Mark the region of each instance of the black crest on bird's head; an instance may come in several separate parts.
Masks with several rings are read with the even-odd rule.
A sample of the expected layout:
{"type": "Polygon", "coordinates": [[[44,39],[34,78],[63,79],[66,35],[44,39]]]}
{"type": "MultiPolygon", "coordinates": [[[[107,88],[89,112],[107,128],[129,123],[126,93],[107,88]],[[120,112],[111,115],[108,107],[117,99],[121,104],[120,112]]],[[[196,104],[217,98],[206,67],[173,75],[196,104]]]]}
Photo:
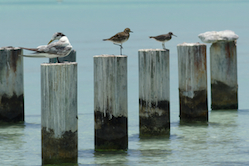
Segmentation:
{"type": "Polygon", "coordinates": [[[59,40],[61,37],[66,36],[64,34],[60,32],[55,32],[57,33],[54,33],[52,37],[52,41],[57,40],[59,40]]]}
{"type": "Polygon", "coordinates": [[[66,35],[62,34],[64,33],[59,32],[55,33],[55,36],[59,37],[60,35],[61,37],[66,35]]]}

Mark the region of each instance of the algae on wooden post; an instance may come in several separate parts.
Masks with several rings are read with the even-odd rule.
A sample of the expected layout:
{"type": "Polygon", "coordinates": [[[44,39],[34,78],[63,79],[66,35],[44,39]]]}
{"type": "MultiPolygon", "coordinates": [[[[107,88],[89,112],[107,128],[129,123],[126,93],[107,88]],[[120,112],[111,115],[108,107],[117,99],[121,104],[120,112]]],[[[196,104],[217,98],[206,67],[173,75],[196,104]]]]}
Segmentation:
{"type": "Polygon", "coordinates": [[[208,121],[207,88],[207,78],[206,55],[206,45],[198,43],[183,43],[177,45],[178,59],[178,68],[179,90],[180,114],[181,121],[185,121],[189,122],[196,121],[200,121],[204,122],[208,121]]]}
{"type": "Polygon", "coordinates": [[[138,51],[139,65],[139,125],[140,137],[161,136],[165,136],[169,135],[170,129],[170,87],[169,82],[170,84],[169,73],[169,50],[161,49],[143,49],[138,51]]]}
{"type": "Polygon", "coordinates": [[[23,57],[21,56],[22,52],[23,51],[19,48],[7,47],[4,47],[0,48],[0,58],[1,56],[0,65],[0,122],[24,122],[24,90],[23,69],[23,57]]]}
{"type": "Polygon", "coordinates": [[[128,124],[127,116],[128,112],[127,105],[128,107],[127,98],[127,56],[117,55],[101,55],[97,56],[94,56],[94,106],[95,126],[95,151],[108,150],[127,150],[128,146],[128,124]]]}
{"type": "Polygon", "coordinates": [[[45,164],[68,163],[77,163],[78,153],[78,128],[77,105],[77,63],[73,62],[74,63],[47,63],[41,65],[41,123],[42,145],[42,163],[45,164]]]}

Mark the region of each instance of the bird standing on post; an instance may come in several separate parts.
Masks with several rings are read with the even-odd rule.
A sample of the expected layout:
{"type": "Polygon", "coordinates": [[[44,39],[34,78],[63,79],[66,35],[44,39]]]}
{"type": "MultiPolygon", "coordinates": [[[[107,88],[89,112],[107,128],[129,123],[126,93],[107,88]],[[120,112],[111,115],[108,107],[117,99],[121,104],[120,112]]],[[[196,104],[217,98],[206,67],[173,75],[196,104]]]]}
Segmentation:
{"type": "Polygon", "coordinates": [[[48,44],[49,45],[43,45],[39,46],[36,48],[29,48],[19,47],[22,49],[33,51],[35,51],[34,54],[30,55],[21,55],[27,57],[44,58],[44,57],[51,58],[57,58],[58,63],[60,63],[58,58],[67,56],[72,50],[72,46],[67,38],[63,33],[57,32],[52,36],[52,38],[48,44]],[[59,40],[57,42],[51,43],[55,40],[59,40]]]}
{"type": "Polygon", "coordinates": [[[122,56],[122,48],[123,50],[122,43],[123,43],[128,40],[130,35],[129,33],[132,32],[129,28],[127,28],[122,32],[120,32],[111,37],[107,39],[103,39],[103,41],[110,41],[114,43],[115,45],[119,45],[120,47],[120,53],[122,56]]]}
{"type": "Polygon", "coordinates": [[[168,41],[172,38],[172,35],[176,37],[178,37],[171,32],[167,33],[169,34],[165,34],[157,36],[150,36],[150,38],[152,38],[156,40],[157,41],[162,42],[162,45],[163,49],[166,49],[164,43],[168,41]]]}

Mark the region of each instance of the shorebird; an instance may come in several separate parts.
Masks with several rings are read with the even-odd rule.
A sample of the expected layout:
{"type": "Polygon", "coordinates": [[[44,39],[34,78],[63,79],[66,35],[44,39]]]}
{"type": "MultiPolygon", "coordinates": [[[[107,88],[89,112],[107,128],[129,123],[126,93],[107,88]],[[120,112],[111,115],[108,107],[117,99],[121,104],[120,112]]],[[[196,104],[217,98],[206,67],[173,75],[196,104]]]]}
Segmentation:
{"type": "Polygon", "coordinates": [[[57,58],[57,60],[59,64],[60,62],[58,58],[67,56],[72,50],[72,46],[69,41],[67,37],[62,33],[60,32],[56,32],[52,37],[52,38],[47,45],[43,45],[39,46],[36,48],[31,48],[19,47],[22,49],[33,51],[35,51],[34,54],[28,55],[21,55],[26,57],[43,58],[45,57],[50,58],[57,58]],[[57,42],[51,43],[56,40],[58,40],[57,42]]]}
{"type": "Polygon", "coordinates": [[[127,28],[122,32],[120,32],[111,37],[107,39],[103,39],[103,41],[110,41],[112,42],[116,45],[120,46],[120,53],[122,56],[122,52],[123,46],[122,48],[122,43],[126,42],[129,38],[130,34],[128,33],[133,32],[128,28],[127,28]]]}
{"type": "Polygon", "coordinates": [[[150,38],[152,38],[159,42],[162,42],[162,45],[163,49],[166,49],[164,43],[168,41],[172,38],[172,35],[176,37],[178,37],[171,32],[167,33],[169,34],[165,34],[157,36],[150,36],[150,38]]]}

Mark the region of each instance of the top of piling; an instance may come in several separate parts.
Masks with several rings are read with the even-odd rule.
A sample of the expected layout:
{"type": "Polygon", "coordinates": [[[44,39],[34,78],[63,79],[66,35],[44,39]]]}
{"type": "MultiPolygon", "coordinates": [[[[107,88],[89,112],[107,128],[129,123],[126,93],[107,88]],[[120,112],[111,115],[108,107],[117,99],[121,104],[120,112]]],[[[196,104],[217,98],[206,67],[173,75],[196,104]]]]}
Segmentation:
{"type": "Polygon", "coordinates": [[[59,66],[63,66],[64,64],[64,66],[69,65],[77,65],[77,62],[66,62],[66,61],[62,63],[43,63],[40,65],[45,66],[55,66],[55,65],[59,66]]]}
{"type": "Polygon", "coordinates": [[[169,51],[169,49],[139,49],[138,51],[148,52],[153,51],[169,51]]]}
{"type": "Polygon", "coordinates": [[[199,46],[204,45],[206,44],[198,43],[200,42],[194,43],[187,43],[185,42],[181,44],[176,45],[179,46],[199,46]]]}
{"type": "Polygon", "coordinates": [[[203,33],[199,34],[198,36],[201,40],[202,42],[207,43],[214,43],[222,41],[223,42],[228,42],[237,40],[240,37],[233,32],[234,31],[229,30],[225,30],[223,31],[210,31],[203,33]]]}
{"type": "Polygon", "coordinates": [[[10,46],[4,46],[6,47],[1,47],[0,50],[17,50],[22,48],[10,46]]]}
{"type": "Polygon", "coordinates": [[[112,55],[104,54],[102,55],[97,55],[93,56],[94,58],[97,57],[95,58],[100,57],[106,58],[105,57],[107,58],[108,57],[128,57],[125,55],[112,55]]]}

